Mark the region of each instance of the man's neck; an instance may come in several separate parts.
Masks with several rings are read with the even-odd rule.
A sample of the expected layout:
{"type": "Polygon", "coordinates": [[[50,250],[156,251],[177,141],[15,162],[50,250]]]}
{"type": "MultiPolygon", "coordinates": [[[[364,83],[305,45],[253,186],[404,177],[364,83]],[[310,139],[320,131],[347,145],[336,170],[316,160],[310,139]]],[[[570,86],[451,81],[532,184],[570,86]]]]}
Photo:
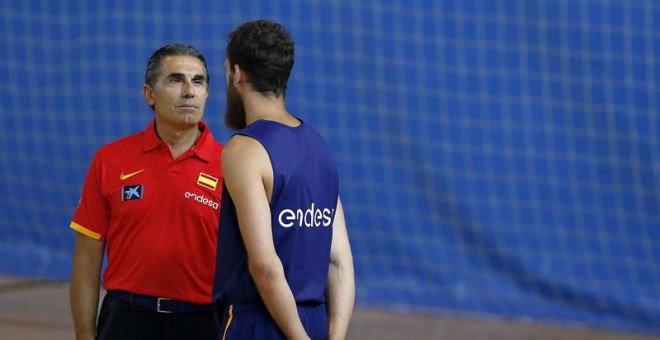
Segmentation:
{"type": "Polygon", "coordinates": [[[201,135],[201,132],[198,126],[182,129],[178,129],[169,127],[164,124],[159,125],[157,121],[156,126],[156,131],[158,136],[169,148],[174,159],[177,158],[187,151],[194,147],[201,135]]]}
{"type": "Polygon", "coordinates": [[[299,125],[299,121],[288,112],[285,106],[283,97],[264,96],[257,93],[253,92],[244,96],[244,104],[246,115],[246,123],[248,125],[258,120],[269,120],[278,122],[287,125],[294,126],[299,125]]]}

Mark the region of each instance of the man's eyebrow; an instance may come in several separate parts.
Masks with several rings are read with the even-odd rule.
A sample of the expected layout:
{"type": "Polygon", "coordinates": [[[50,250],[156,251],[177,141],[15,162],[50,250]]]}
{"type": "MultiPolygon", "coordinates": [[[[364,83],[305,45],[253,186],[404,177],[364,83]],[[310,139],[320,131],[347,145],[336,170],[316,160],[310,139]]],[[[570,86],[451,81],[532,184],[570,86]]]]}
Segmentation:
{"type": "Polygon", "coordinates": [[[165,78],[181,78],[185,76],[183,73],[171,73],[165,78]]]}
{"type": "MultiPolygon", "coordinates": [[[[176,73],[171,73],[166,77],[169,78],[185,78],[185,74],[183,73],[178,73],[174,72],[176,73]]],[[[206,80],[206,76],[202,74],[197,74],[192,77],[192,80],[206,80]]]]}

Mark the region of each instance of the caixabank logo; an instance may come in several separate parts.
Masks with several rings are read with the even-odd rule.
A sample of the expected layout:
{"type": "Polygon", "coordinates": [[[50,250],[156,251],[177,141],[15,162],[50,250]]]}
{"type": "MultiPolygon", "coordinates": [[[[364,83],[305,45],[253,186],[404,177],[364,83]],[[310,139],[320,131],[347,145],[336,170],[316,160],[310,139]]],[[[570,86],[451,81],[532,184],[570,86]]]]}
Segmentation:
{"type": "Polygon", "coordinates": [[[136,185],[131,185],[123,186],[122,189],[122,201],[139,200],[143,198],[143,186],[142,184],[138,184],[136,185]]]}

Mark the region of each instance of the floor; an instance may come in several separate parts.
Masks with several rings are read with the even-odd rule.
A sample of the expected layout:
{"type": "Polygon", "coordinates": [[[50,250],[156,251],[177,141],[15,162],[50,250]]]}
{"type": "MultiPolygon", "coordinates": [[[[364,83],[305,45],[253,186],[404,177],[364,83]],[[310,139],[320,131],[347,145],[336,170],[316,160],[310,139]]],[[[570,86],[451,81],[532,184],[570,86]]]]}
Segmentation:
{"type": "MultiPolygon", "coordinates": [[[[357,308],[354,313],[352,322],[349,330],[348,339],[362,340],[379,339],[422,339],[519,340],[527,339],[535,340],[660,340],[660,337],[646,336],[638,334],[629,334],[613,333],[584,329],[561,328],[553,326],[491,321],[480,319],[460,319],[432,316],[420,316],[382,311],[367,310],[357,308]]],[[[73,329],[69,312],[68,293],[68,282],[62,282],[26,280],[14,278],[0,278],[0,339],[18,339],[22,340],[45,339],[58,340],[73,339],[73,329]]]]}

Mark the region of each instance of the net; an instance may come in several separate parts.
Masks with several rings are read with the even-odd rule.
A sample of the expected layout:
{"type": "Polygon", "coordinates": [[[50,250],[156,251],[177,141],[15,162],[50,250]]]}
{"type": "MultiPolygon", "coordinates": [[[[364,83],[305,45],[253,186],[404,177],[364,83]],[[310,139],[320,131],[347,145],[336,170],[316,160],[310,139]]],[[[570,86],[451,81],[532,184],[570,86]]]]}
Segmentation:
{"type": "Polygon", "coordinates": [[[172,1],[170,7],[130,1],[101,2],[73,1],[66,3],[4,1],[0,15],[0,68],[6,79],[1,88],[0,176],[4,194],[0,199],[0,274],[36,277],[69,278],[73,233],[67,226],[78,199],[86,170],[97,147],[146,127],[152,115],[140,93],[147,58],[158,46],[175,41],[191,42],[206,54],[212,79],[206,119],[217,138],[224,142],[229,136],[220,118],[224,109],[224,49],[227,32],[243,21],[264,16],[284,23],[296,39],[296,61],[287,96],[289,110],[317,127],[330,143],[340,169],[342,197],[347,215],[356,263],[358,305],[415,312],[487,316],[660,333],[660,155],[658,105],[660,38],[660,7],[651,0],[380,1],[250,1],[234,2],[172,1]]]}

